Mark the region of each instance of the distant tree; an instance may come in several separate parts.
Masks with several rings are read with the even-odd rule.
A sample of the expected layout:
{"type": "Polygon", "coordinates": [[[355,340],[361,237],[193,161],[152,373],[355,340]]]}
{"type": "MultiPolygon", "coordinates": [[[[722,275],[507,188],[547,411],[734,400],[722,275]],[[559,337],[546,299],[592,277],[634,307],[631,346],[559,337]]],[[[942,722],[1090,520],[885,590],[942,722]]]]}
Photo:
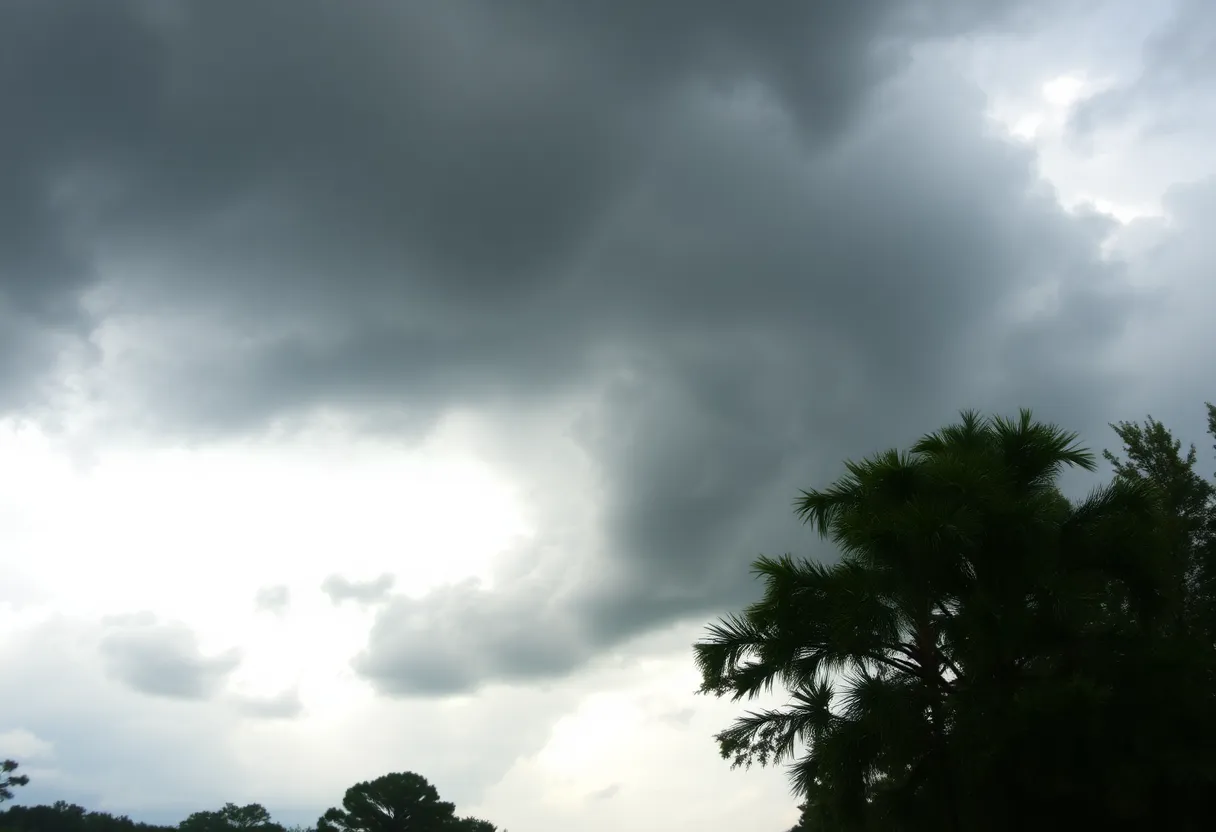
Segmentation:
{"type": "Polygon", "coordinates": [[[4,832],[175,832],[176,827],[153,826],[143,823],[136,823],[126,816],[113,816],[107,813],[89,812],[79,806],[61,800],[52,805],[13,806],[0,813],[0,829],[4,832]]]}
{"type": "Polygon", "coordinates": [[[19,806],[10,807],[0,821],[6,829],[11,829],[15,832],[87,832],[86,817],[86,810],[80,806],[62,801],[58,801],[53,806],[41,805],[29,807],[19,806]]]}
{"type": "Polygon", "coordinates": [[[14,774],[18,767],[18,762],[6,758],[0,766],[0,802],[13,799],[12,787],[28,785],[28,776],[14,774]]]}
{"type": "Polygon", "coordinates": [[[473,818],[456,818],[454,804],[441,800],[437,789],[422,776],[412,772],[387,774],[371,781],[359,782],[345,792],[342,809],[330,808],[317,822],[317,832],[495,832],[495,827],[485,821],[473,818]]]}
{"type": "Polygon", "coordinates": [[[230,832],[234,830],[248,830],[252,832],[287,832],[283,826],[273,822],[267,810],[261,805],[256,803],[238,807],[235,803],[226,803],[219,811],[206,811],[193,813],[179,825],[180,832],[230,832]]]}

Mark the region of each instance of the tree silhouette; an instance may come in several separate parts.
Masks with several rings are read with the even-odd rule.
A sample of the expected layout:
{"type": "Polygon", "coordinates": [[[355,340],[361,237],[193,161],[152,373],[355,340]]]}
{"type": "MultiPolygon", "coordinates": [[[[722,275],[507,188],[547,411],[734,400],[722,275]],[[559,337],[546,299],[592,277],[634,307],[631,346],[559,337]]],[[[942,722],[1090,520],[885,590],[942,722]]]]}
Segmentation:
{"type": "MultiPolygon", "coordinates": [[[[1093,824],[1122,829],[1157,821],[1161,795],[1196,796],[1209,783],[1193,752],[1201,743],[1178,740],[1178,719],[1159,715],[1148,689],[1162,680],[1180,685],[1204,664],[1192,649],[1170,648],[1162,633],[1178,609],[1169,587],[1167,518],[1153,487],[1141,480],[1120,476],[1079,503],[1069,503],[1055,484],[1064,467],[1095,468],[1094,456],[1077,445],[1075,435],[1036,421],[1024,410],[1018,419],[986,418],[967,411],[960,422],[924,437],[907,453],[891,451],[848,466],[848,475],[826,490],[804,492],[798,506],[801,517],[837,544],[842,558],[834,565],[763,556],[754,566],[765,587],[762,600],[716,624],[695,648],[705,693],[749,700],[778,685],[789,691],[788,706],[747,714],[718,736],[721,752],[739,766],[791,761],[794,786],[806,800],[801,829],[1026,829],[1057,823],[1062,811],[1084,812],[1093,824]],[[1142,761],[1151,758],[1177,775],[1168,787],[1142,761]]],[[[1181,712],[1197,718],[1210,696],[1180,694],[1181,712]]]]}
{"type": "Polygon", "coordinates": [[[13,799],[12,787],[26,786],[29,781],[28,776],[14,774],[18,767],[18,763],[11,759],[5,759],[0,765],[0,802],[13,799]]]}
{"type": "Polygon", "coordinates": [[[349,788],[344,796],[342,809],[330,808],[318,821],[317,832],[458,832],[492,832],[496,828],[488,822],[472,818],[456,818],[454,804],[442,800],[434,786],[422,776],[412,772],[387,774],[371,781],[361,782],[349,788]]]}
{"type": "Polygon", "coordinates": [[[63,801],[59,801],[52,805],[24,806],[12,806],[0,813],[0,830],[7,832],[173,832],[177,827],[163,827],[134,822],[127,816],[116,816],[99,812],[88,812],[80,806],[63,801]]]}
{"type": "Polygon", "coordinates": [[[285,832],[284,827],[272,821],[268,811],[261,805],[256,803],[238,807],[235,803],[227,803],[218,811],[206,811],[193,813],[179,825],[180,832],[232,832],[232,830],[248,830],[258,832],[285,832]]]}
{"type": "MultiPolygon", "coordinates": [[[[1149,416],[1144,423],[1122,422],[1111,425],[1123,443],[1124,460],[1107,450],[1103,455],[1114,467],[1117,477],[1132,482],[1144,482],[1154,490],[1161,503],[1167,522],[1166,561],[1177,618],[1175,623],[1181,632],[1216,631],[1216,485],[1196,472],[1197,450],[1192,443],[1185,455],[1181,452],[1181,444],[1163,424],[1149,416]]],[[[1216,406],[1207,404],[1208,433],[1216,439],[1216,406]]]]}

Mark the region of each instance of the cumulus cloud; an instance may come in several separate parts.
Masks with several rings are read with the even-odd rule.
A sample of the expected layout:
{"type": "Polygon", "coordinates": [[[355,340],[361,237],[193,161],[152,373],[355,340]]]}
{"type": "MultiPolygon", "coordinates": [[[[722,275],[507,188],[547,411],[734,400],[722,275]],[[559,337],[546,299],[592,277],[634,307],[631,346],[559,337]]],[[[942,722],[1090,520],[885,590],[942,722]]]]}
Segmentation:
{"type": "Polygon", "coordinates": [[[159,622],[149,617],[139,617],[112,624],[100,643],[100,650],[110,674],[125,685],[149,696],[195,701],[210,699],[220,691],[229,676],[240,664],[240,651],[235,648],[213,655],[206,655],[200,650],[197,637],[190,629],[180,624],[159,622]]]}
{"type": "Polygon", "coordinates": [[[20,727],[8,733],[24,743],[11,750],[32,780],[19,795],[22,802],[51,804],[60,799],[90,807],[116,806],[166,810],[162,816],[175,823],[186,815],[193,800],[214,800],[221,806],[239,762],[223,745],[212,741],[227,728],[222,714],[206,708],[192,708],[191,719],[182,719],[181,701],[163,696],[141,696],[125,685],[105,684],[110,667],[98,645],[107,628],[123,625],[61,616],[20,621],[6,629],[0,643],[0,664],[21,671],[0,674],[0,711],[7,726],[15,720],[20,727]],[[44,752],[49,745],[54,755],[30,755],[26,752],[44,752]]]}
{"type": "Polygon", "coordinates": [[[340,604],[347,600],[363,605],[375,604],[385,599],[393,588],[395,581],[393,574],[385,573],[373,579],[362,581],[351,580],[338,574],[332,574],[323,581],[321,588],[334,604],[340,604]]]}
{"type": "Polygon", "coordinates": [[[20,760],[42,760],[52,757],[54,752],[53,744],[39,737],[32,732],[24,729],[15,729],[0,732],[0,757],[7,759],[16,758],[20,760]]]}
{"type": "Polygon", "coordinates": [[[19,798],[33,804],[65,800],[100,811],[128,812],[136,819],[175,824],[191,812],[221,807],[225,802],[263,802],[283,824],[310,824],[354,782],[400,769],[423,771],[463,808],[471,805],[521,757],[533,756],[545,744],[553,722],[572,709],[588,689],[603,689],[619,679],[570,680],[561,690],[505,690],[492,701],[400,703],[359,697],[359,707],[321,708],[320,719],[290,718],[297,690],[294,685],[266,698],[232,691],[207,704],[187,703],[190,718],[184,720],[182,700],[141,694],[125,685],[106,684],[107,663],[97,646],[105,628],[147,622],[146,617],[129,617],[127,624],[57,616],[41,621],[32,618],[6,627],[0,640],[0,663],[22,672],[0,674],[0,755],[13,754],[32,779],[19,798]],[[314,764],[319,754],[327,760],[324,766],[314,764]]]}
{"type": "Polygon", "coordinates": [[[578,617],[560,603],[555,607],[532,587],[515,585],[510,593],[485,591],[476,581],[468,581],[431,592],[420,600],[397,597],[376,617],[367,648],[354,659],[352,667],[386,693],[408,695],[434,695],[455,693],[475,688],[487,680],[519,680],[564,674],[586,657],[587,642],[580,637],[578,617]]]}

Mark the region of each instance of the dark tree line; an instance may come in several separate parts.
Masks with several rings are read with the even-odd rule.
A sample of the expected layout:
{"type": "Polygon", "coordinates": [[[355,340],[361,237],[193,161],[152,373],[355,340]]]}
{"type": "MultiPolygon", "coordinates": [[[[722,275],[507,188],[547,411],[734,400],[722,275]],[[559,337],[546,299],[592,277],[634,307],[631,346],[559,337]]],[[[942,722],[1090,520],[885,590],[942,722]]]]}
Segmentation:
{"type": "MultiPolygon", "coordinates": [[[[346,791],[341,809],[331,807],[318,821],[314,832],[498,832],[494,824],[477,818],[456,816],[454,804],[442,800],[434,786],[417,773],[390,773],[374,780],[357,783],[346,791]]],[[[0,813],[0,832],[304,832],[289,829],[273,821],[268,811],[260,804],[237,805],[230,802],[218,810],[194,812],[175,827],[149,825],[135,822],[128,817],[88,811],[78,806],[60,801],[51,806],[12,806],[0,813]]],[[[5,779],[0,782],[0,799],[12,798],[8,786],[25,785],[28,779],[14,775],[17,765],[9,761],[4,764],[5,779]]]]}
{"type": "Polygon", "coordinates": [[[53,805],[23,806],[12,806],[0,812],[0,831],[5,832],[168,832],[176,828],[138,823],[125,816],[114,816],[108,813],[87,811],[79,806],[61,801],[53,805]]]}
{"type": "MultiPolygon", "coordinates": [[[[762,600],[716,623],[695,649],[706,693],[745,701],[776,687],[790,694],[785,707],[747,713],[717,737],[722,754],[737,765],[789,763],[794,790],[804,801],[798,830],[876,830],[1175,829],[1210,828],[1216,805],[1216,488],[1194,469],[1197,461],[1158,420],[1113,425],[1124,445],[1121,457],[1106,452],[1115,476],[1083,500],[1071,502],[1058,490],[1058,475],[1068,467],[1096,470],[1097,457],[1077,444],[1077,436],[1023,414],[1018,419],[984,418],[968,411],[959,422],[924,437],[907,452],[891,451],[848,465],[846,476],[824,490],[805,491],[796,505],[802,518],[839,548],[838,563],[763,557],[754,566],[764,585],[762,600]]],[[[1216,438],[1216,409],[1208,404],[1209,432],[1216,438]]]]}

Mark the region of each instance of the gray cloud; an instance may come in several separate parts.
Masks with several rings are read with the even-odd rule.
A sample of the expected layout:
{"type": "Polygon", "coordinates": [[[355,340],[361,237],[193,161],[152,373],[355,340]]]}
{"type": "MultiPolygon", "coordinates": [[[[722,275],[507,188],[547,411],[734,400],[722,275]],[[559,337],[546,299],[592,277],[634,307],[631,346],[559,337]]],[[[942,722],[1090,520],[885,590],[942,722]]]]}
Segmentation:
{"type": "Polygon", "coordinates": [[[385,600],[393,588],[395,577],[391,574],[385,573],[375,578],[364,581],[354,581],[337,574],[333,574],[324,579],[321,588],[334,604],[340,604],[345,601],[352,601],[358,604],[370,605],[385,600]]]}
{"type": "Polygon", "coordinates": [[[1211,265],[1216,257],[1216,241],[1209,232],[1216,213],[1216,175],[1203,180],[1171,188],[1163,199],[1167,217],[1140,219],[1127,228],[1122,236],[1141,239],[1132,246],[1141,253],[1134,260],[1134,280],[1157,288],[1152,301],[1133,322],[1127,344],[1116,359],[1139,369],[1141,378],[1136,393],[1152,406],[1143,408],[1175,428],[1180,438],[1196,443],[1200,450],[1201,464],[1211,470],[1213,465],[1206,436],[1206,416],[1203,401],[1216,401],[1216,393],[1207,381],[1216,359],[1216,339],[1212,338],[1209,310],[1216,307],[1216,283],[1211,276],[1211,265]]]}
{"type": "Polygon", "coordinates": [[[56,368],[58,356],[72,337],[86,334],[92,322],[81,304],[81,293],[98,278],[92,259],[87,200],[76,200],[77,174],[89,174],[79,166],[108,165],[138,127],[138,105],[158,76],[152,59],[158,46],[128,24],[124,3],[110,8],[74,2],[58,8],[36,3],[16,2],[0,11],[0,50],[8,57],[0,79],[0,96],[5,100],[10,126],[0,140],[0,286],[0,409],[20,409],[51,394],[56,381],[45,374],[56,368]]]}
{"type": "Polygon", "coordinates": [[[481,680],[562,674],[601,649],[676,617],[701,615],[748,597],[747,563],[757,552],[814,549],[789,512],[796,489],[830,480],[843,459],[907,441],[970,405],[1010,410],[1024,403],[1093,435],[1108,421],[1117,372],[1101,360],[1139,299],[1124,284],[1120,265],[1102,262],[1098,247],[1112,227],[1100,218],[1068,216],[1036,179],[1031,153],[983,134],[979,100],[927,69],[892,87],[861,115],[848,144],[826,158],[808,155],[777,114],[746,119],[712,110],[687,115],[690,126],[606,229],[590,272],[622,276],[588,284],[597,316],[630,315],[631,342],[616,345],[617,378],[599,383],[582,418],[580,440],[608,488],[602,497],[602,558],[565,587],[517,582],[499,593],[467,587],[394,603],[382,613],[355,667],[387,693],[434,693],[474,686],[481,680]],[[1055,304],[1019,319],[1016,313],[1036,289],[1054,294],[1055,304]]]}
{"type": "Polygon", "coordinates": [[[1073,196],[1086,195],[1107,201],[1118,210],[1154,213],[1162,209],[1161,198],[1167,186],[1197,181],[1216,173],[1216,161],[1209,138],[1216,129],[1216,59],[1211,58],[1216,44],[1216,18],[1205,0],[1177,0],[1156,4],[1108,0],[1107,7],[1095,15],[1084,39],[1070,33],[1073,40],[1090,41],[1099,55],[1095,60],[1078,57],[1070,46],[1061,43],[1055,49],[1057,72],[1066,73],[1097,91],[1071,105],[1060,140],[1045,147],[1045,166],[1065,181],[1073,196]]]}
{"type": "Polygon", "coordinates": [[[343,736],[359,736],[360,742],[328,744],[307,725],[264,724],[232,719],[235,712],[253,720],[288,718],[291,689],[258,701],[262,707],[247,708],[251,698],[227,694],[210,707],[191,707],[185,719],[181,700],[137,695],[123,685],[104,684],[105,661],[97,647],[99,631],[150,624],[148,616],[130,616],[105,622],[61,617],[8,629],[0,643],[0,666],[16,670],[0,674],[0,709],[6,725],[32,734],[53,746],[53,756],[21,755],[22,770],[34,775],[18,800],[49,805],[59,799],[148,821],[173,825],[193,811],[218,808],[227,801],[264,803],[281,823],[306,825],[339,799],[351,782],[398,768],[423,770],[460,806],[471,806],[518,761],[536,754],[549,741],[554,721],[575,709],[591,687],[574,680],[558,690],[503,691],[491,701],[398,703],[372,701],[345,714],[343,736]],[[309,761],[319,753],[325,753],[328,765],[319,767],[309,761]]]}
{"type": "Polygon", "coordinates": [[[1095,132],[1110,128],[1125,130],[1130,128],[1149,141],[1166,137],[1177,139],[1189,133],[1204,138],[1216,123],[1216,46],[1216,18],[1206,0],[1175,0],[1161,6],[1172,11],[1165,23],[1154,30],[1144,42],[1140,57],[1140,71],[1080,103],[1071,116],[1071,125],[1078,137],[1091,137],[1095,132]]]}
{"type": "Polygon", "coordinates": [[[108,672],[129,688],[150,696],[188,700],[208,700],[220,691],[229,675],[240,663],[240,652],[234,649],[212,656],[202,655],[193,632],[183,625],[158,622],[148,616],[110,624],[109,631],[100,642],[100,649],[108,672]]]}
{"type": "Polygon", "coordinates": [[[304,707],[298,688],[292,687],[271,696],[234,695],[231,700],[239,712],[246,716],[259,719],[292,719],[303,713],[304,707]]]}
{"type": "MultiPolygon", "coordinates": [[[[31,804],[50,804],[60,799],[90,807],[113,806],[162,810],[175,823],[191,811],[182,798],[221,805],[232,789],[231,775],[241,764],[222,743],[213,742],[227,728],[220,712],[205,708],[192,709],[190,719],[182,719],[181,703],[164,697],[134,697],[126,687],[101,684],[107,661],[97,648],[97,622],[55,616],[47,621],[10,631],[0,643],[0,664],[18,671],[0,674],[0,713],[53,746],[54,754],[50,760],[20,760],[23,769],[36,774],[18,799],[31,804]]],[[[135,626],[147,616],[109,623],[108,627],[135,626]]]]}
{"type": "MultiPolygon", "coordinates": [[[[991,136],[982,96],[948,76],[933,59],[933,41],[960,32],[1034,26],[1049,2],[876,1],[850,4],[616,3],[587,8],[562,2],[346,4],[301,0],[288,11],[270,4],[3,4],[0,27],[26,78],[17,112],[28,129],[0,140],[22,171],[0,194],[0,216],[20,215],[22,254],[0,269],[0,307],[30,331],[19,343],[33,352],[0,380],[10,400],[33,407],[59,339],[88,332],[97,352],[82,393],[109,419],[103,426],[193,439],[290,423],[316,409],[337,410],[413,439],[458,406],[502,419],[501,455],[524,440],[506,421],[535,417],[534,459],[560,453],[585,460],[596,488],[597,526],[571,535],[546,525],[535,549],[512,560],[510,580],[446,587],[422,598],[391,598],[354,667],[387,694],[446,693],[497,680],[562,675],[600,651],[669,621],[714,611],[750,595],[746,563],[758,552],[812,548],[788,509],[796,489],[830,480],[844,458],[908,440],[970,405],[1008,410],[1022,405],[1098,436],[1127,372],[1102,358],[1143,304],[1118,265],[1099,258],[1108,222],[1065,214],[1037,176],[1032,152],[991,136]],[[72,97],[82,76],[89,101],[72,97]]],[[[520,457],[519,474],[556,503],[565,498],[564,474],[520,457]]],[[[391,587],[330,577],[325,589],[335,601],[385,599],[391,587]]]]}
{"type": "Polygon", "coordinates": [[[259,611],[280,615],[286,612],[290,605],[290,589],[285,585],[273,585],[260,588],[255,597],[255,608],[259,611]]]}
{"type": "Polygon", "coordinates": [[[420,601],[398,596],[376,617],[367,648],[352,661],[357,672],[372,680],[381,691],[398,695],[441,695],[475,688],[487,679],[519,680],[537,676],[557,676],[569,670],[586,656],[587,646],[579,631],[581,623],[564,604],[547,602],[539,586],[518,586],[510,593],[485,591],[473,580],[432,591],[420,601]]]}
{"type": "Polygon", "coordinates": [[[507,6],[454,2],[340,8],[322,0],[300,0],[289,11],[269,5],[119,2],[109,5],[6,3],[1,18],[14,71],[6,75],[17,131],[7,131],[3,152],[17,181],[2,190],[15,261],[2,269],[3,295],[24,317],[90,328],[122,313],[129,325],[151,311],[162,321],[185,309],[194,320],[211,312],[236,332],[200,334],[169,324],[180,353],[168,362],[155,350],[134,357],[135,399],[188,368],[192,384],[154,401],[131,402],[131,412],[163,427],[188,421],[195,431],[250,424],[305,406],[368,395],[432,411],[452,397],[518,385],[524,365],[534,382],[576,372],[580,356],[541,336],[505,352],[519,332],[550,329],[566,288],[605,216],[650,172],[653,142],[688,95],[751,86],[768,90],[816,137],[838,136],[913,42],[977,26],[1001,24],[1040,4],[993,0],[959,9],[953,2],[876,0],[831,11],[800,1],[773,4],[762,13],[729,3],[621,3],[573,14],[566,4],[541,1],[507,6]],[[89,320],[79,320],[81,291],[103,280],[89,320]],[[516,378],[487,386],[506,363],[516,378]],[[346,285],[335,319],[333,288],[346,285]],[[279,32],[270,50],[264,33],[279,32]]]}

